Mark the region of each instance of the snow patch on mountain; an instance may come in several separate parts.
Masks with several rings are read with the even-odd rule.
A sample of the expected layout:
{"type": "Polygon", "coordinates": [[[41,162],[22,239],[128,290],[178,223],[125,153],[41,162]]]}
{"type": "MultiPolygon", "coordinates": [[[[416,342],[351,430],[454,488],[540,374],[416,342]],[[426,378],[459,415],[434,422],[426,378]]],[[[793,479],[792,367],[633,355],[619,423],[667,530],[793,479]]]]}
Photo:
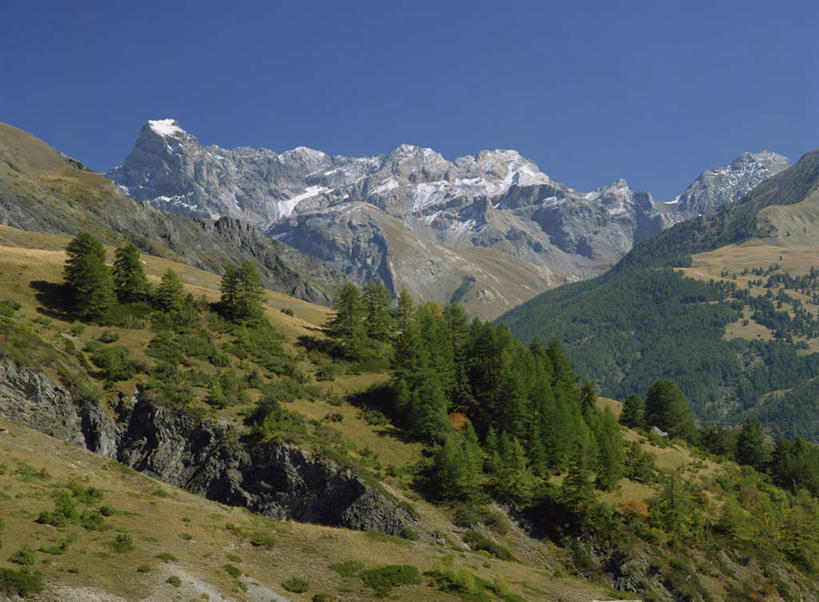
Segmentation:
{"type": "Polygon", "coordinates": [[[151,120],[147,123],[153,131],[159,135],[165,137],[171,137],[185,133],[184,131],[174,119],[164,119],[160,120],[151,120]]]}

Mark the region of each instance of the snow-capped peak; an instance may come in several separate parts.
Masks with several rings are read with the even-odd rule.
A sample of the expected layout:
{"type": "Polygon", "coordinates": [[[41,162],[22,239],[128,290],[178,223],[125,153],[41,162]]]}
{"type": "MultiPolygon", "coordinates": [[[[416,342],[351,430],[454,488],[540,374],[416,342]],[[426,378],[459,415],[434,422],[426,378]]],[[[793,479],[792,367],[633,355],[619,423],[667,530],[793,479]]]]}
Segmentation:
{"type": "Polygon", "coordinates": [[[171,137],[185,133],[178,123],[175,119],[163,119],[159,120],[149,120],[148,123],[149,127],[157,134],[164,137],[171,137]]]}

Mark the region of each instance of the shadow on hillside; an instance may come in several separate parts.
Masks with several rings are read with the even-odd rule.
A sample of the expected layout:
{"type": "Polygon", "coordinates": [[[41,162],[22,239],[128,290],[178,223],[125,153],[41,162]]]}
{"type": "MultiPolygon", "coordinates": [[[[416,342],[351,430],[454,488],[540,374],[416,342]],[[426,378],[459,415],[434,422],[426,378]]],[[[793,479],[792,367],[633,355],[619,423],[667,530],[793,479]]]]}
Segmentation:
{"type": "Polygon", "coordinates": [[[63,284],[58,284],[39,280],[30,282],[30,287],[36,291],[36,298],[41,307],[36,308],[38,312],[50,317],[60,319],[65,319],[70,318],[70,304],[68,287],[63,284]]]}
{"type": "Polygon", "coordinates": [[[392,437],[406,443],[418,441],[405,430],[395,425],[400,422],[400,418],[395,412],[395,394],[392,387],[387,384],[380,384],[360,392],[351,394],[347,397],[347,401],[352,405],[363,410],[365,421],[378,428],[375,429],[376,434],[382,437],[392,437]]]}
{"type": "Polygon", "coordinates": [[[333,341],[308,335],[302,335],[298,337],[297,345],[301,347],[306,351],[317,351],[330,356],[334,356],[335,346],[333,341]]]}

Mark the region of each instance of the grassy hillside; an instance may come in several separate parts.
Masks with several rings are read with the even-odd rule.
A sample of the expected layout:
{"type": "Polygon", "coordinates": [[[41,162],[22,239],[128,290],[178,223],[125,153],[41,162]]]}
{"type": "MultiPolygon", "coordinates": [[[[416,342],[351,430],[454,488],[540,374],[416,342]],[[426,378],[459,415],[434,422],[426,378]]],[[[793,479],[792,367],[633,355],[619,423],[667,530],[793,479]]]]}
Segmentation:
{"type": "Polygon", "coordinates": [[[704,423],[736,424],[752,413],[762,417],[773,434],[819,441],[819,409],[815,404],[819,372],[818,285],[813,273],[819,268],[816,223],[811,221],[819,201],[815,192],[819,183],[819,150],[804,156],[796,165],[759,186],[740,203],[684,223],[637,245],[612,271],[596,279],[548,291],[500,318],[520,339],[555,337],[564,342],[577,370],[586,377],[597,379],[605,393],[621,399],[634,392],[644,395],[651,383],[662,377],[676,381],[687,396],[696,415],[704,423]]]}
{"type": "MultiPolygon", "coordinates": [[[[304,601],[323,591],[345,600],[371,599],[382,593],[400,599],[590,600],[629,597],[615,588],[642,592],[642,598],[747,599],[752,593],[787,600],[816,594],[817,533],[815,500],[783,492],[758,473],[644,432],[622,429],[623,438],[632,443],[628,473],[611,491],[595,493],[595,514],[566,516],[551,504],[549,492],[560,488],[568,473],[560,469],[538,482],[532,504],[516,509],[487,500],[476,506],[431,502],[418,484],[429,450],[383,415],[357,401],[363,391],[390,380],[385,360],[361,364],[327,356],[320,327],[330,314],[327,309],[267,291],[265,315],[278,335],[272,346],[283,363],[269,364],[269,356],[235,352],[240,334],[202,313],[193,331],[173,332],[171,337],[201,335],[214,347],[198,353],[187,338],[174,376],[192,395],[183,401],[155,369],[159,318],[149,313],[126,327],[73,322],[55,294],[61,281],[67,237],[28,234],[0,227],[0,297],[21,305],[2,321],[1,354],[39,368],[72,388],[95,393],[104,407],[118,393],[132,395],[137,384],[156,392],[156,404],[183,405],[202,419],[230,422],[245,433],[253,430],[246,420],[269,387],[287,388],[280,404],[293,419],[272,434],[339,460],[374,481],[420,516],[420,539],[407,532],[404,539],[293,522],[279,522],[220,505],[144,477],[120,465],[3,420],[0,435],[0,509],[4,518],[0,559],[1,580],[40,573],[48,600],[107,592],[125,597],[269,599],[273,592],[304,601]],[[124,346],[139,370],[123,379],[112,379],[94,363],[95,353],[115,345],[124,346]],[[228,373],[233,384],[224,408],[206,401],[214,383],[228,373]],[[59,502],[78,511],[59,526],[37,522],[43,512],[56,513],[59,502]],[[303,594],[286,590],[300,585],[291,578],[305,579],[309,585],[303,594]],[[388,593],[384,584],[403,577],[412,583],[397,585],[388,593]],[[383,565],[409,565],[392,577],[383,565]]],[[[155,285],[168,267],[176,271],[194,299],[217,300],[220,276],[143,255],[144,270],[155,285]]],[[[621,411],[617,401],[600,400],[602,405],[621,411]]]]}

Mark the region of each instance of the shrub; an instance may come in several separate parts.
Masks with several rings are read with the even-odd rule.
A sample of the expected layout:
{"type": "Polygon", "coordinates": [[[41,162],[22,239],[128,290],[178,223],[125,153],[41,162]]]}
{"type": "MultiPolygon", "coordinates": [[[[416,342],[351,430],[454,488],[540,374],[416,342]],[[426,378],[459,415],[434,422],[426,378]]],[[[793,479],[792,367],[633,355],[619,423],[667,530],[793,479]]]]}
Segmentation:
{"type": "Polygon", "coordinates": [[[110,345],[112,346],[97,348],[91,355],[91,361],[101,372],[104,379],[111,381],[127,380],[135,375],[137,370],[136,364],[129,357],[129,351],[125,346],[119,345],[110,345]]]}
{"type": "Polygon", "coordinates": [[[499,559],[504,560],[515,560],[514,556],[505,548],[479,532],[472,530],[468,530],[463,536],[463,541],[474,550],[480,550],[485,551],[499,559]]]}
{"type": "Polygon", "coordinates": [[[112,330],[105,330],[97,339],[102,343],[110,343],[115,342],[120,339],[120,335],[118,331],[112,330]]]}
{"type": "Polygon", "coordinates": [[[240,569],[232,564],[228,563],[222,566],[230,576],[234,578],[238,578],[242,574],[240,569]]]}
{"type": "Polygon", "coordinates": [[[166,582],[175,587],[180,587],[181,583],[181,579],[177,576],[173,575],[170,575],[166,581],[166,582]]]}
{"type": "Polygon", "coordinates": [[[189,541],[193,539],[192,535],[186,532],[183,532],[179,534],[180,538],[184,540],[185,541],[189,541]]]}
{"type": "Polygon", "coordinates": [[[306,592],[309,588],[309,581],[298,577],[292,577],[287,579],[281,583],[282,587],[286,590],[295,593],[301,593],[306,592]]]}
{"type": "Polygon", "coordinates": [[[329,568],[337,573],[342,577],[346,578],[355,576],[364,568],[364,564],[360,561],[356,560],[347,560],[342,562],[329,565],[329,568]]]}
{"type": "Polygon", "coordinates": [[[0,568],[0,590],[15,593],[19,596],[25,597],[31,594],[40,592],[43,588],[42,579],[39,573],[31,573],[25,568],[18,571],[5,568],[0,568]]]}
{"type": "Polygon", "coordinates": [[[402,532],[402,537],[408,540],[415,541],[419,540],[419,536],[418,532],[410,527],[405,526],[402,532]]]}
{"type": "Polygon", "coordinates": [[[12,317],[16,311],[20,309],[21,305],[20,303],[14,300],[9,299],[5,299],[0,302],[0,316],[8,317],[12,317]]]}
{"type": "Polygon", "coordinates": [[[88,530],[102,530],[105,526],[105,520],[103,516],[100,512],[87,510],[80,515],[80,522],[83,527],[88,530]]]}
{"type": "Polygon", "coordinates": [[[73,479],[68,483],[67,487],[72,493],[74,497],[84,504],[91,505],[101,502],[104,496],[103,491],[92,486],[86,488],[78,479],[73,479]]]}
{"type": "Polygon", "coordinates": [[[312,598],[312,602],[337,602],[338,598],[332,594],[322,592],[315,594],[312,598]]]}
{"type": "Polygon", "coordinates": [[[120,553],[125,553],[133,550],[134,548],[133,537],[128,534],[121,533],[116,536],[116,538],[110,542],[110,545],[115,552],[120,553]]]}
{"type": "Polygon", "coordinates": [[[159,559],[166,563],[173,561],[177,561],[177,558],[172,553],[166,552],[162,552],[155,555],[155,558],[159,559]]]}
{"type": "Polygon", "coordinates": [[[372,588],[375,592],[377,597],[383,597],[388,596],[394,586],[417,584],[421,582],[419,570],[415,567],[410,565],[386,565],[386,566],[365,570],[360,573],[361,578],[364,584],[372,588]]]}
{"type": "Polygon", "coordinates": [[[151,568],[150,565],[146,564],[141,564],[143,565],[138,566],[136,570],[140,573],[146,573],[150,572],[151,568]]]}
{"type": "Polygon", "coordinates": [[[255,547],[264,547],[269,549],[273,548],[276,542],[275,538],[271,536],[261,533],[256,533],[250,540],[251,545],[255,547]]]}
{"type": "Polygon", "coordinates": [[[22,546],[15,551],[9,558],[9,561],[18,564],[25,566],[33,565],[36,560],[36,553],[34,549],[28,546],[22,546]]]}

